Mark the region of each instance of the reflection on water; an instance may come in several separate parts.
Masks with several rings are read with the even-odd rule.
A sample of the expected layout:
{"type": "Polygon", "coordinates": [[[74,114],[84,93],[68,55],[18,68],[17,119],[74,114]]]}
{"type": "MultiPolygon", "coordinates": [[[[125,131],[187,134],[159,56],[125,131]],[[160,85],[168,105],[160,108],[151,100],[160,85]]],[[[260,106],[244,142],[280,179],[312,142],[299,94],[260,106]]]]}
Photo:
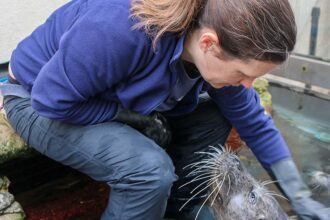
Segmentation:
{"type": "MultiPolygon", "coordinates": [[[[295,112],[291,111],[275,106],[273,118],[278,128],[281,132],[289,147],[292,153],[293,158],[304,179],[307,184],[311,182],[311,173],[314,171],[321,171],[330,174],[330,123],[328,122],[323,124],[310,120],[304,116],[299,115],[295,112]]],[[[240,153],[241,159],[246,165],[249,170],[257,179],[262,180],[268,179],[269,177],[252,155],[248,148],[244,148],[240,153]]],[[[318,188],[312,188],[314,198],[327,206],[330,206],[330,194],[329,190],[321,190],[319,186],[318,188]]],[[[286,210],[290,211],[289,204],[281,199],[278,200],[286,210]]],[[[277,190],[273,185],[270,189],[277,190]]]]}

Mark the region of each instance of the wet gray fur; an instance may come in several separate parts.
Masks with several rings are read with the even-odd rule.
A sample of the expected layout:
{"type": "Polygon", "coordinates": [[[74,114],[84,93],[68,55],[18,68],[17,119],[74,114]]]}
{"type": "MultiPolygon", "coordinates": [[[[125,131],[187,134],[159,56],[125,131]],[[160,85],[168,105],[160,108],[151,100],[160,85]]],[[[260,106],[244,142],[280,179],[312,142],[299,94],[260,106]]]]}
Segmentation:
{"type": "MultiPolygon", "coordinates": [[[[195,180],[206,179],[204,182],[203,187],[208,187],[209,191],[209,196],[207,197],[202,205],[207,205],[211,206],[215,214],[217,220],[273,220],[285,220],[289,218],[273,196],[276,195],[282,197],[282,196],[270,191],[266,188],[266,185],[272,183],[272,181],[259,182],[252,177],[243,166],[238,156],[234,153],[222,147],[216,148],[211,146],[209,152],[198,152],[201,154],[207,154],[208,158],[200,162],[189,165],[188,167],[193,169],[191,174],[196,175],[195,180]]],[[[198,212],[195,219],[198,219],[198,212]]]]}

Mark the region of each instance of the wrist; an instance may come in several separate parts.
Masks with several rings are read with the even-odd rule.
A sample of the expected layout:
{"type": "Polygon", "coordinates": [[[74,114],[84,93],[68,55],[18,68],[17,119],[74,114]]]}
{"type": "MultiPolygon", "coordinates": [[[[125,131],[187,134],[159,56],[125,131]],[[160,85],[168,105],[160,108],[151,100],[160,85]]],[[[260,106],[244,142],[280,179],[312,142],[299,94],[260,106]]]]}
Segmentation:
{"type": "Polygon", "coordinates": [[[124,123],[136,129],[142,129],[149,125],[150,123],[150,119],[148,119],[148,116],[145,116],[134,112],[127,109],[125,109],[120,106],[119,105],[116,113],[112,119],[112,121],[116,121],[119,122],[124,123]]]}
{"type": "Polygon", "coordinates": [[[278,185],[284,194],[291,200],[296,200],[302,198],[310,197],[311,193],[308,187],[307,186],[303,181],[295,164],[291,158],[286,158],[288,159],[281,160],[270,166],[270,173],[273,177],[274,179],[278,180],[278,185]]]}

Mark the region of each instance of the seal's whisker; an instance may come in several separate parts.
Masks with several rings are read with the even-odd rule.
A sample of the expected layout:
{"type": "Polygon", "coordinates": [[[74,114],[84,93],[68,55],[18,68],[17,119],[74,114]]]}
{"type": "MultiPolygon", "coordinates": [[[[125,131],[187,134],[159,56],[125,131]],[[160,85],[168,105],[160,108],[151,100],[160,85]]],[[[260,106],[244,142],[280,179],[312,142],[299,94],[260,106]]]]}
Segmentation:
{"type": "Polygon", "coordinates": [[[280,182],[277,180],[273,180],[275,181],[269,180],[267,180],[260,183],[264,186],[266,186],[270,184],[280,182]]]}
{"type": "Polygon", "coordinates": [[[209,166],[214,166],[218,164],[218,163],[217,161],[212,159],[207,159],[209,160],[203,160],[195,164],[193,167],[199,168],[209,166]]]}
{"type": "Polygon", "coordinates": [[[206,162],[203,160],[201,161],[200,161],[193,163],[187,165],[182,168],[182,169],[193,168],[200,165],[200,164],[204,164],[206,162]]]}
{"type": "Polygon", "coordinates": [[[182,205],[179,210],[180,211],[194,198],[206,189],[215,182],[218,180],[216,178],[214,181],[210,181],[210,183],[205,187],[196,193],[182,205]]]}
{"type": "Polygon", "coordinates": [[[190,173],[196,173],[200,171],[207,170],[209,170],[211,168],[216,169],[217,167],[218,166],[211,164],[207,164],[209,165],[204,165],[196,168],[190,171],[190,173]]]}
{"type": "Polygon", "coordinates": [[[206,170],[198,170],[196,171],[192,171],[185,176],[188,177],[192,177],[205,174],[206,173],[210,173],[206,170]]]}
{"type": "Polygon", "coordinates": [[[219,185],[217,182],[217,187],[215,188],[218,188],[218,191],[211,204],[212,207],[214,203],[217,195],[219,194],[224,182],[225,182],[226,176],[228,176],[227,173],[228,172],[226,172],[223,179],[222,180],[220,186],[219,185]]]}
{"type": "Polygon", "coordinates": [[[199,180],[200,180],[212,177],[213,176],[215,175],[213,174],[209,174],[205,176],[202,176],[206,174],[202,174],[198,176],[198,178],[195,177],[195,178],[188,182],[180,186],[178,189],[182,189],[181,188],[190,184],[199,180]]]}
{"type": "Polygon", "coordinates": [[[210,148],[211,148],[215,151],[217,151],[215,152],[219,154],[219,155],[226,151],[223,146],[219,144],[219,146],[221,149],[220,151],[220,149],[213,146],[210,146],[210,148]]]}
{"type": "Polygon", "coordinates": [[[272,195],[265,193],[265,195],[264,193],[265,197],[269,198],[275,202],[277,202],[277,201],[272,195]]]}
{"type": "Polygon", "coordinates": [[[233,151],[227,143],[224,147],[225,150],[223,151],[229,153],[235,153],[233,151]]]}
{"type": "Polygon", "coordinates": [[[188,176],[190,176],[195,173],[202,173],[209,172],[207,171],[211,168],[215,169],[217,167],[213,166],[213,168],[211,164],[210,166],[200,167],[197,168],[190,171],[187,175],[188,176]]]}
{"type": "Polygon", "coordinates": [[[197,168],[189,172],[186,176],[187,177],[191,177],[189,176],[195,175],[199,173],[204,173],[209,172],[213,170],[216,170],[217,168],[218,167],[211,165],[213,166],[209,166],[201,167],[197,168]]]}
{"type": "Polygon", "coordinates": [[[201,173],[192,179],[191,181],[193,181],[202,177],[207,176],[212,176],[215,174],[211,172],[204,172],[202,173],[201,173]]]}
{"type": "Polygon", "coordinates": [[[190,167],[192,168],[194,167],[198,167],[199,165],[206,164],[216,164],[217,162],[217,160],[213,158],[208,158],[210,159],[206,159],[193,163],[190,164],[185,166],[185,167],[182,168],[185,169],[186,169],[190,167]]]}
{"type": "Polygon", "coordinates": [[[190,167],[192,167],[198,165],[198,164],[209,163],[210,161],[214,161],[215,164],[217,160],[217,158],[205,158],[201,160],[187,165],[183,168],[190,167]]]}
{"type": "MultiPolygon", "coordinates": [[[[207,175],[212,175],[210,176],[215,175],[216,175],[216,172],[205,171],[203,172],[199,172],[198,175],[197,174],[195,178],[199,178],[199,177],[207,175]]],[[[218,174],[220,174],[219,172],[218,174]]]]}
{"type": "Polygon", "coordinates": [[[221,149],[222,152],[227,151],[225,150],[229,149],[228,144],[225,144],[224,146],[220,144],[217,145],[221,148],[221,149]]]}
{"type": "Polygon", "coordinates": [[[222,174],[216,175],[214,174],[211,178],[205,181],[204,181],[194,188],[190,193],[192,193],[204,184],[209,181],[212,181],[213,179],[217,180],[217,177],[218,179],[221,175],[222,174]]]}
{"type": "Polygon", "coordinates": [[[270,195],[279,197],[284,199],[288,201],[290,201],[284,196],[279,194],[272,191],[265,192],[267,193],[265,194],[270,195]]]}
{"type": "Polygon", "coordinates": [[[197,188],[201,185],[211,180],[212,179],[216,178],[217,177],[213,174],[210,174],[210,177],[205,180],[192,190],[190,193],[191,193],[195,192],[193,191],[197,189],[195,188],[197,188]]]}
{"type": "Polygon", "coordinates": [[[228,196],[230,191],[231,185],[231,179],[229,174],[228,176],[228,183],[229,187],[228,185],[227,197],[228,196]]]}
{"type": "Polygon", "coordinates": [[[197,220],[197,218],[201,210],[210,197],[215,191],[217,188],[213,189],[209,196],[208,196],[202,204],[198,211],[196,215],[195,220],[197,220]]]}
{"type": "Polygon", "coordinates": [[[197,154],[208,155],[212,158],[215,159],[219,156],[218,155],[217,153],[207,152],[194,152],[197,154]]]}
{"type": "Polygon", "coordinates": [[[217,183],[217,186],[218,190],[215,196],[214,197],[213,202],[212,200],[211,207],[212,207],[214,203],[217,198],[217,197],[221,190],[221,186],[219,187],[217,183]]]}
{"type": "Polygon", "coordinates": [[[312,191],[316,190],[322,187],[321,186],[320,184],[316,184],[312,185],[312,188],[313,186],[312,191]]]}
{"type": "Polygon", "coordinates": [[[218,164],[211,162],[206,163],[205,161],[205,163],[201,163],[196,165],[194,169],[192,168],[193,169],[189,172],[191,173],[199,171],[204,169],[207,170],[213,169],[213,170],[218,168],[218,164]]]}

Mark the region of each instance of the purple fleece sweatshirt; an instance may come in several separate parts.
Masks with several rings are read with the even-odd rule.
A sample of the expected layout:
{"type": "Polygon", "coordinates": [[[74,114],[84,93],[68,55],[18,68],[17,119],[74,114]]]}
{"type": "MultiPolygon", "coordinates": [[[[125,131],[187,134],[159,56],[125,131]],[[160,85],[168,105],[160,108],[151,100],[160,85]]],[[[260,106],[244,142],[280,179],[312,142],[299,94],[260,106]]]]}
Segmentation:
{"type": "MultiPolygon", "coordinates": [[[[77,124],[94,124],[111,120],[119,105],[142,114],[149,114],[160,106],[169,97],[171,89],[175,86],[177,75],[183,72],[182,66],[179,61],[182,52],[185,35],[166,34],[158,43],[154,51],[149,37],[141,30],[131,30],[136,21],[129,17],[130,0],[75,0],[68,3],[57,10],[40,26],[17,46],[12,55],[10,65],[16,78],[31,94],[32,107],[41,115],[49,118],[77,124]]],[[[254,90],[241,87],[227,87],[220,89],[211,88],[201,77],[181,101],[177,103],[174,108],[163,113],[174,116],[184,114],[192,111],[198,103],[198,94],[207,91],[217,104],[221,112],[237,129],[241,137],[247,143],[263,166],[267,167],[277,161],[289,157],[290,153],[281,135],[275,127],[271,118],[264,114],[264,110],[260,105],[258,96],[254,90]]]]}

